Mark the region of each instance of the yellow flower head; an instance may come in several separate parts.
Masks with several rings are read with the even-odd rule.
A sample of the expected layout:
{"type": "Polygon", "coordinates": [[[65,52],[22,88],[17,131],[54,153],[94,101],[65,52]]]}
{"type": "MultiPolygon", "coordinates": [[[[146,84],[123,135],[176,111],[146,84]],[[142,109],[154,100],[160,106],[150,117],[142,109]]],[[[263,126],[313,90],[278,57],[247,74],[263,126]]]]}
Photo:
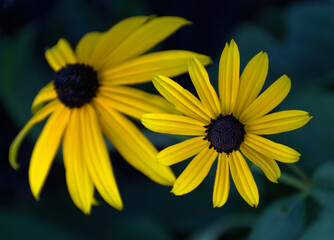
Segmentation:
{"type": "Polygon", "coordinates": [[[187,63],[192,57],[196,57],[205,65],[211,61],[209,57],[192,52],[177,50],[156,52],[142,55],[180,28],[191,23],[185,19],[177,17],[165,17],[139,16],[125,19],[104,33],[92,32],[85,35],[79,42],[74,51],[65,39],[60,39],[56,45],[46,51],[45,55],[49,64],[56,73],[54,80],[47,85],[38,93],[32,105],[33,116],[14,140],[10,148],[9,159],[12,166],[17,169],[19,165],[16,161],[18,149],[22,141],[30,129],[37,123],[49,117],[37,141],[32,154],[29,169],[29,181],[34,198],[38,199],[53,160],[62,140],[63,154],[68,190],[75,205],[88,215],[94,202],[95,187],[104,200],[117,209],[122,209],[123,205],[113,173],[112,167],[103,135],[107,137],[127,162],[153,180],[162,185],[173,185],[175,178],[170,168],[158,165],[155,160],[157,150],[130,120],[126,118],[123,114],[139,119],[143,113],[152,112],[173,112],[172,106],[162,97],[123,85],[136,84],[150,81],[153,76],[159,73],[170,76],[178,75],[187,71],[187,63]]]}
{"type": "Polygon", "coordinates": [[[172,192],[177,195],[183,195],[195,189],[207,175],[213,163],[218,157],[218,161],[213,196],[213,207],[221,207],[227,200],[230,188],[229,171],[241,196],[252,206],[257,206],[259,201],[258,190],[250,170],[245,160],[244,156],[262,169],[269,180],[275,183],[280,176],[280,170],[276,161],[291,163],[299,160],[300,154],[291,148],[259,136],[289,131],[299,128],[306,124],[311,118],[307,112],[296,110],[284,111],[267,114],[283,101],[291,87],[290,79],[285,75],[281,77],[260,95],[268,70],[268,55],[260,51],[248,64],[239,78],[239,53],[237,45],[232,39],[230,45],[226,44],[220,59],[219,72],[219,98],[211,84],[207,73],[202,64],[195,58],[190,61],[188,67],[189,73],[200,100],[171,79],[159,75],[153,78],[153,82],[158,91],[170,102],[174,105],[181,115],[172,114],[150,113],[142,115],[142,123],[149,129],[157,132],[181,135],[197,136],[164,149],[157,156],[157,160],[161,165],[169,166],[196,155],[183,172],[176,180],[172,192]]]}

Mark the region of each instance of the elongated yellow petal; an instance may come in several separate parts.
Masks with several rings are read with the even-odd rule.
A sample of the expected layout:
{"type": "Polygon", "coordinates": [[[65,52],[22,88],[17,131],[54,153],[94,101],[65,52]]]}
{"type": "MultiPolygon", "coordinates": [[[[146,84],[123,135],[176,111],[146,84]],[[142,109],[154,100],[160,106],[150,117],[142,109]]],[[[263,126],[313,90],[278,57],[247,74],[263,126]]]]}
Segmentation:
{"type": "Polygon", "coordinates": [[[169,114],[159,114],[150,113],[142,115],[141,121],[145,127],[151,130],[156,132],[172,134],[179,135],[189,135],[194,136],[198,135],[203,136],[205,135],[205,128],[203,123],[195,119],[184,116],[169,114]]]}
{"type": "Polygon", "coordinates": [[[109,203],[112,206],[119,210],[122,210],[123,205],[115,179],[111,163],[108,152],[102,133],[98,118],[96,113],[94,109],[90,104],[86,104],[81,108],[80,115],[82,137],[83,141],[82,141],[84,153],[83,155],[85,164],[96,188],[105,201],[109,203]]]}
{"type": "Polygon", "coordinates": [[[240,60],[239,51],[237,45],[232,38],[230,45],[226,44],[221,56],[219,66],[219,95],[221,102],[222,110],[222,114],[225,115],[231,114],[235,108],[239,85],[239,78],[240,60]]]}
{"type": "Polygon", "coordinates": [[[262,154],[268,157],[276,160],[282,162],[291,163],[296,162],[298,161],[300,157],[300,153],[299,153],[293,149],[284,145],[277,143],[257,135],[251,134],[246,134],[244,144],[262,154]]]}
{"type": "Polygon", "coordinates": [[[53,69],[53,70],[57,72],[59,70],[67,64],[71,64],[76,62],[77,60],[71,47],[69,43],[64,39],[60,39],[56,45],[45,52],[45,56],[49,64],[53,69]]]}
{"type": "Polygon", "coordinates": [[[170,102],[175,106],[177,110],[178,110],[185,115],[203,122],[207,124],[210,122],[210,117],[206,111],[203,105],[195,96],[178,84],[172,80],[168,78],[159,75],[154,77],[152,81],[157,90],[170,102]]]}
{"type": "Polygon", "coordinates": [[[205,148],[208,148],[210,144],[209,143],[208,141],[203,140],[203,137],[196,137],[184,141],[166,148],[164,150],[160,151],[156,158],[159,164],[166,166],[169,166],[175,164],[191,157],[195,155],[205,148]]]}
{"type": "Polygon", "coordinates": [[[92,60],[94,52],[97,47],[98,46],[103,34],[99,32],[90,32],[83,36],[80,40],[75,49],[75,53],[77,57],[78,62],[87,64],[91,66],[95,66],[96,63],[92,60]]]}
{"type": "Polygon", "coordinates": [[[135,118],[140,119],[142,114],[149,113],[176,113],[176,112],[172,104],[171,104],[165,99],[158,95],[147,93],[141,90],[133,88],[123,86],[119,86],[109,87],[101,86],[99,90],[98,98],[102,98],[110,107],[118,111],[126,114],[135,118]]]}
{"type": "Polygon", "coordinates": [[[211,84],[207,72],[199,60],[195,58],[194,58],[188,63],[189,74],[198,94],[198,95],[202,102],[206,110],[209,114],[211,119],[215,119],[221,112],[221,108],[219,100],[217,94],[215,90],[211,84]]]}
{"type": "Polygon", "coordinates": [[[38,94],[36,96],[32,104],[31,110],[34,115],[41,107],[42,107],[45,102],[50,101],[56,98],[57,96],[57,94],[54,88],[54,86],[53,81],[52,81],[40,90],[38,94]]]}
{"type": "Polygon", "coordinates": [[[243,143],[240,147],[240,149],[247,158],[256,165],[261,168],[268,179],[273,182],[277,183],[277,179],[280,177],[281,173],[280,169],[276,161],[271,158],[267,157],[251,148],[247,145],[243,143]]]}
{"type": "Polygon", "coordinates": [[[180,28],[186,25],[190,25],[190,22],[183,18],[177,17],[162,17],[154,18],[150,21],[148,21],[144,24],[135,30],[116,47],[114,51],[110,52],[104,63],[106,63],[103,67],[103,69],[107,69],[116,64],[116,63],[120,63],[131,58],[136,57],[144,53],[149,50],[162,41],[171,35],[180,28]]]}
{"type": "Polygon", "coordinates": [[[228,198],[230,189],[229,168],[229,162],[225,153],[221,153],[223,154],[219,154],[218,160],[218,164],[216,172],[215,183],[214,182],[213,202],[213,206],[215,207],[219,207],[223,206],[226,202],[228,198]]]}
{"type": "Polygon", "coordinates": [[[17,154],[20,146],[25,137],[33,126],[42,121],[60,106],[62,104],[57,100],[55,100],[49,103],[34,115],[27,123],[22,130],[21,130],[12,143],[9,150],[9,161],[11,166],[16,170],[19,168],[19,164],[17,162],[17,154]]]}
{"type": "Polygon", "coordinates": [[[152,53],[146,54],[127,61],[121,64],[106,70],[102,71],[101,70],[100,81],[102,85],[136,84],[151,81],[152,77],[158,74],[169,77],[177,76],[178,75],[187,72],[187,66],[188,62],[192,57],[196,57],[202,64],[206,65],[212,62],[211,61],[210,57],[193,52],[188,51],[176,50],[172,50],[168,51],[163,51],[152,53]]]}
{"type": "Polygon", "coordinates": [[[244,109],[248,107],[254,100],[260,92],[266,79],[268,71],[268,67],[269,63],[267,53],[260,52],[254,57],[250,61],[245,68],[241,76],[240,81],[240,86],[238,95],[237,100],[237,104],[234,112],[234,116],[238,117],[244,109]]]}
{"type": "Polygon", "coordinates": [[[188,193],[197,187],[204,179],[207,175],[210,170],[213,163],[217,157],[218,154],[214,149],[204,148],[189,164],[179,177],[176,180],[172,192],[176,195],[182,195],[188,193]]]}
{"type": "Polygon", "coordinates": [[[176,178],[170,168],[159,165],[156,160],[157,150],[132,122],[122,115],[108,107],[104,102],[99,99],[94,101],[94,105],[99,113],[99,118],[105,134],[118,151],[128,163],[140,171],[148,177],[160,184],[169,186],[173,184],[176,178]]]}
{"type": "Polygon", "coordinates": [[[65,129],[67,125],[71,111],[62,104],[55,110],[46,123],[36,143],[32,153],[29,169],[29,181],[32,193],[38,201],[40,193],[50,169],[51,165],[61,141],[62,136],[65,129]]]}
{"type": "Polygon", "coordinates": [[[249,205],[253,206],[253,207],[258,205],[259,199],[259,195],[257,187],[252,174],[244,158],[239,151],[233,151],[229,157],[229,163],[233,180],[238,191],[243,198],[249,205]]]}
{"type": "Polygon", "coordinates": [[[80,113],[81,109],[74,108],[71,110],[71,114],[67,128],[64,134],[63,145],[63,152],[64,164],[66,172],[66,180],[69,192],[72,199],[76,206],[86,214],[90,214],[91,208],[93,201],[94,188],[93,183],[86,167],[83,156],[83,139],[81,129],[81,118],[80,113]]]}
{"type": "Polygon", "coordinates": [[[272,110],[278,105],[282,102],[289,92],[291,87],[291,82],[289,78],[285,75],[284,75],[277,80],[257,98],[242,112],[239,119],[244,124],[246,124],[253,120],[263,116],[272,110]]]}
{"type": "Polygon", "coordinates": [[[119,22],[113,26],[107,31],[103,34],[99,43],[95,50],[91,59],[95,66],[97,70],[101,70],[101,65],[108,63],[109,65],[113,65],[119,61],[116,59],[111,59],[114,55],[110,53],[115,51],[118,47],[120,45],[139,28],[146,22],[150,19],[155,17],[153,16],[135,16],[133,17],[127,18],[119,22]],[[110,56],[111,61],[108,61],[108,56],[110,56]]]}
{"type": "Polygon", "coordinates": [[[274,134],[294,130],[299,128],[305,125],[311,118],[307,112],[299,110],[286,110],[288,111],[283,111],[266,115],[256,119],[249,122],[245,127],[246,132],[253,134],[260,135],[274,134]]]}

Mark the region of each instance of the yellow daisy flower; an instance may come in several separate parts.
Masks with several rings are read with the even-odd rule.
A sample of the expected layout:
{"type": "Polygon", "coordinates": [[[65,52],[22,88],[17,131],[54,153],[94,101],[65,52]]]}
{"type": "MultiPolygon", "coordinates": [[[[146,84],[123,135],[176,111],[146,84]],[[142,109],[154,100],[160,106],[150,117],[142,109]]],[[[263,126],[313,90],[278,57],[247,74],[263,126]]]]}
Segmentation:
{"type": "Polygon", "coordinates": [[[173,76],[186,72],[188,60],[195,56],[205,65],[211,62],[209,57],[194,52],[177,50],[156,52],[142,55],[183,26],[190,24],[187,20],[177,17],[136,16],[123,20],[104,33],[92,32],[85,35],[79,42],[74,51],[65,39],[60,39],[56,45],[46,51],[45,55],[49,64],[56,73],[55,79],[42,89],[35,98],[32,105],[33,116],[20,132],[11,145],[9,156],[10,163],[16,170],[19,166],[16,161],[18,149],[25,136],[34,125],[49,117],[37,141],[32,153],[29,169],[29,181],[34,198],[38,199],[53,160],[61,141],[63,145],[63,153],[67,184],[70,195],[75,205],[88,215],[94,200],[95,187],[104,200],[117,209],[122,209],[123,205],[115,179],[104,138],[104,134],[128,163],[156,182],[163,185],[172,185],[176,179],[170,168],[158,165],[155,160],[157,150],[139,130],[124,114],[137,119],[144,113],[151,112],[168,112],[173,111],[172,105],[160,96],[125,86],[131,84],[136,84],[150,81],[152,77],[158,73],[173,76]]]}
{"type": "Polygon", "coordinates": [[[261,52],[254,57],[247,65],[239,79],[239,53],[237,45],[232,39],[230,45],[226,44],[221,56],[219,68],[219,98],[211,84],[207,73],[202,64],[195,58],[190,61],[188,67],[189,74],[197,92],[200,100],[169,78],[159,75],[152,79],[156,89],[183,115],[154,113],[147,113],[142,116],[142,123],[152,131],[171,134],[197,136],[164,149],[157,156],[157,160],[161,165],[168,166],[175,164],[196,155],[183,172],[176,180],[172,192],[177,195],[183,195],[195,189],[207,175],[213,163],[218,158],[218,162],[213,194],[213,207],[220,207],[226,203],[229,194],[230,184],[229,172],[231,172],[232,178],[238,191],[245,201],[252,206],[257,206],[259,201],[258,190],[250,170],[243,155],[262,169],[269,180],[275,183],[280,176],[280,170],[276,161],[291,163],[299,160],[300,154],[296,151],[288,147],[259,136],[289,131],[299,128],[306,124],[311,118],[307,112],[296,110],[283,111],[267,114],[277,106],[287,96],[291,85],[290,80],[285,74],[281,77],[260,95],[258,96],[264,84],[268,70],[268,58],[266,53],[261,52]]]}

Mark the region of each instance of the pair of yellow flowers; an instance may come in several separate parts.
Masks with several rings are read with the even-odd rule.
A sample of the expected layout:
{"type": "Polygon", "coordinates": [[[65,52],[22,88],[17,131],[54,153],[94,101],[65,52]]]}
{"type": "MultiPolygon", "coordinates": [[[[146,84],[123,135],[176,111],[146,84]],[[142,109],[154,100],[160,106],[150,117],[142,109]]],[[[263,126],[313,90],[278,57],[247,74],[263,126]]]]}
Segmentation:
{"type": "Polygon", "coordinates": [[[49,117],[34,147],[29,168],[29,181],[34,198],[39,199],[40,193],[61,141],[68,189],[71,197],[76,206],[86,214],[90,213],[91,207],[96,201],[94,197],[95,187],[104,200],[117,209],[123,209],[121,197],[116,183],[104,138],[106,136],[126,161],[154,181],[162,185],[173,186],[172,192],[177,195],[188,193],[198,186],[206,176],[218,156],[218,161],[213,193],[213,207],[221,207],[228,198],[230,186],[229,172],[241,196],[252,206],[257,206],[259,201],[258,190],[244,156],[262,169],[269,180],[275,183],[280,176],[280,170],[276,162],[297,162],[301,154],[288,147],[259,136],[289,131],[305,125],[311,118],[307,112],[297,110],[285,111],[267,114],[277,106],[287,95],[291,85],[290,80],[285,74],[260,95],[268,70],[268,58],[266,53],[260,52],[248,63],[240,77],[239,51],[234,41],[226,45],[220,58],[218,95],[211,84],[204,66],[211,62],[210,57],[192,52],[180,50],[163,51],[144,54],[173,33],[191,22],[179,17],[136,16],[123,20],[104,33],[92,32],[85,35],[73,50],[66,40],[60,39],[56,45],[46,51],[45,55],[49,64],[56,73],[55,79],[39,91],[32,105],[33,116],[20,132],[11,145],[9,156],[9,161],[14,168],[18,169],[17,156],[18,148],[31,127],[49,117]],[[141,120],[144,125],[151,130],[163,133],[194,136],[187,140],[166,148],[159,153],[152,144],[126,116],[141,120]],[[200,99],[169,78],[188,71],[200,99]],[[125,86],[152,81],[154,85],[163,97],[125,86]],[[180,176],[176,179],[169,166],[189,158],[195,156],[180,176]]]}

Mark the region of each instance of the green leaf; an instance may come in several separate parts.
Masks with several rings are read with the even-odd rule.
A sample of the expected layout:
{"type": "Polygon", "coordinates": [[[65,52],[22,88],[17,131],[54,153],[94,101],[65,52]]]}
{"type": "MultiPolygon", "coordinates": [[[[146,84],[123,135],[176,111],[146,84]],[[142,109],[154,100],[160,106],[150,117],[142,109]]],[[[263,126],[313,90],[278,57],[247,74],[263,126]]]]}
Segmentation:
{"type": "Polygon", "coordinates": [[[244,228],[248,228],[252,227],[257,218],[257,215],[250,213],[231,213],[226,215],[221,218],[216,219],[213,223],[206,227],[194,233],[189,239],[190,240],[213,240],[220,239],[220,237],[229,230],[233,229],[244,228]]]}
{"type": "Polygon", "coordinates": [[[326,162],[319,167],[314,174],[313,179],[313,185],[311,189],[311,196],[327,209],[334,211],[334,204],[333,206],[334,200],[334,163],[332,162],[326,162]]]}
{"type": "Polygon", "coordinates": [[[334,216],[333,212],[324,211],[319,218],[315,220],[302,236],[300,240],[312,240],[316,239],[327,240],[333,240],[334,238],[334,229],[333,225],[334,221],[334,216]]]}
{"type": "Polygon", "coordinates": [[[292,197],[283,198],[272,204],[264,211],[255,224],[253,229],[249,237],[249,240],[282,240],[280,239],[289,240],[293,240],[297,239],[302,232],[305,221],[305,198],[301,196],[290,196],[292,197]]]}

